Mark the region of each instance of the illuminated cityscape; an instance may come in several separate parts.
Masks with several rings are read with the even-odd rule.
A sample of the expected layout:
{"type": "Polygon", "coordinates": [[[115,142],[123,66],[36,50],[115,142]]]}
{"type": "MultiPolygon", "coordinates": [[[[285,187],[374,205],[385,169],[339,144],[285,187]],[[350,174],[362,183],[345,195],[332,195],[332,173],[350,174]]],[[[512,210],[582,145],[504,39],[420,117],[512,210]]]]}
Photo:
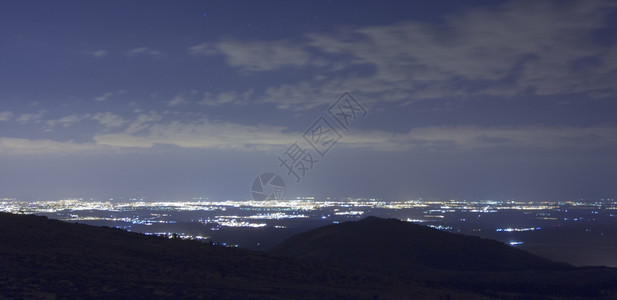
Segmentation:
{"type": "Polygon", "coordinates": [[[216,201],[203,197],[185,201],[151,202],[132,197],[127,201],[108,200],[104,201],[80,198],[32,202],[6,198],[0,199],[0,211],[22,214],[35,214],[65,221],[112,227],[145,234],[206,241],[227,246],[266,249],[289,235],[320,226],[373,216],[392,218],[417,223],[437,229],[453,232],[490,237],[518,247],[526,246],[525,237],[516,235],[540,232],[545,229],[565,227],[572,228],[584,227],[586,233],[606,232],[599,227],[617,223],[617,201],[611,198],[607,199],[554,202],[528,202],[512,200],[501,201],[493,200],[431,200],[419,199],[399,201],[374,198],[338,198],[328,197],[324,199],[308,196],[291,200],[241,201],[216,201]]]}

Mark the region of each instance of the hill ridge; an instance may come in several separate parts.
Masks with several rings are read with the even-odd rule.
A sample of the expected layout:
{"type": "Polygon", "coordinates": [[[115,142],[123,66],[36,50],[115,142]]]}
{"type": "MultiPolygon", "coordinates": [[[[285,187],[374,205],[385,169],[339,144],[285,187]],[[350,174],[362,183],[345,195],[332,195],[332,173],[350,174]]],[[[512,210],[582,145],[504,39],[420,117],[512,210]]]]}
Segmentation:
{"type": "MultiPolygon", "coordinates": [[[[458,271],[415,268],[417,277],[405,278],[393,273],[355,269],[316,260],[276,256],[266,253],[236,248],[225,248],[197,242],[142,235],[112,228],[70,223],[37,216],[0,213],[0,299],[27,298],[49,299],[70,298],[107,299],[111,298],[184,299],[428,299],[488,299],[497,297],[507,299],[554,297],[599,297],[614,298],[617,294],[617,270],[608,268],[567,268],[562,270],[500,271],[458,271]]],[[[401,224],[396,220],[369,219],[345,225],[380,223],[401,224]]],[[[320,230],[330,231],[332,225],[320,230]]]]}
{"type": "Polygon", "coordinates": [[[566,264],[555,262],[493,240],[447,232],[395,219],[385,219],[372,216],[356,221],[350,221],[321,227],[289,238],[271,249],[270,254],[311,259],[343,267],[407,275],[405,270],[428,269],[459,271],[505,271],[528,270],[561,270],[573,267],[566,264]]]}

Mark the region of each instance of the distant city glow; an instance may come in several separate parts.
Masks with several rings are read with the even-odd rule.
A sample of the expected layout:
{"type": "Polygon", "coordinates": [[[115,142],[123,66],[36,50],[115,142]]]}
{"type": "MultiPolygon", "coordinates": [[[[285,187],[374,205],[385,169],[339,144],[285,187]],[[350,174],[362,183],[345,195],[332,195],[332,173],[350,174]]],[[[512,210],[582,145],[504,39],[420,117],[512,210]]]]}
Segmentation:
{"type": "Polygon", "coordinates": [[[354,220],[378,211],[384,214],[396,213],[400,220],[416,223],[422,223],[429,227],[441,230],[459,232],[464,228],[471,232],[483,232],[482,225],[473,225],[484,217],[503,212],[516,212],[538,222],[545,222],[532,226],[523,226],[493,227],[491,231],[504,234],[537,231],[543,229],[539,225],[548,222],[590,222],[602,217],[616,217],[611,213],[617,206],[615,199],[604,199],[600,201],[531,202],[486,200],[478,201],[452,200],[426,200],[422,199],[395,201],[376,198],[339,198],[327,197],[321,200],[310,195],[293,200],[237,201],[232,200],[214,201],[204,198],[195,198],[191,201],[148,202],[140,198],[132,198],[126,202],[110,200],[106,201],[87,200],[83,198],[72,198],[53,201],[21,201],[9,198],[0,198],[0,211],[4,212],[30,214],[45,214],[61,220],[75,222],[109,222],[119,229],[142,232],[150,235],[165,236],[184,239],[206,240],[210,238],[205,232],[219,231],[223,228],[272,228],[276,230],[284,230],[289,228],[289,224],[281,221],[317,219],[335,224],[347,220],[354,220]],[[200,224],[207,227],[203,234],[169,231],[173,228],[181,228],[181,224],[200,224]],[[181,219],[178,214],[195,213],[197,218],[181,219]],[[573,214],[575,210],[581,214],[573,214]]]}

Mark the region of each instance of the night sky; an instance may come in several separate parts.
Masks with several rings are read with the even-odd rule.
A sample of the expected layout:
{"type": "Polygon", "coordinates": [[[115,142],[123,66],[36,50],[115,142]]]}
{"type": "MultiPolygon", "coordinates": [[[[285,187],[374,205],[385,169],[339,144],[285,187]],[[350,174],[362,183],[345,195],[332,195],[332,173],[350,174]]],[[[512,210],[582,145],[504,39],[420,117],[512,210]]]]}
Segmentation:
{"type": "Polygon", "coordinates": [[[252,181],[261,173],[274,171],[286,181],[288,196],[381,197],[403,200],[414,198],[552,200],[598,199],[617,196],[617,1],[139,1],[4,1],[0,2],[0,196],[30,200],[56,200],[67,197],[97,198],[146,197],[150,200],[185,200],[202,195],[214,200],[249,200],[252,181]],[[340,136],[322,156],[304,139],[322,116],[340,136]],[[315,160],[299,181],[279,162],[294,145],[315,160]],[[346,91],[358,102],[356,118],[345,128],[327,111],[346,91]]]}

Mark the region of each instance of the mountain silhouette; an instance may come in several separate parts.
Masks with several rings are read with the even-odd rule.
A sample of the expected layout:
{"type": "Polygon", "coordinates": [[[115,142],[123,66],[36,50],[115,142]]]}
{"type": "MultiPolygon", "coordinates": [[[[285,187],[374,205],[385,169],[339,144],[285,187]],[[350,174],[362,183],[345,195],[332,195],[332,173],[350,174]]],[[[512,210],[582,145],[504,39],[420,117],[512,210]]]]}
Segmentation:
{"type": "Polygon", "coordinates": [[[98,227],[53,220],[41,216],[0,213],[0,298],[68,298],[72,299],[113,298],[140,298],[265,299],[288,299],[302,295],[308,299],[320,299],[324,297],[343,298],[373,298],[374,294],[381,290],[380,284],[372,283],[384,281],[378,276],[337,270],[316,264],[299,263],[289,259],[273,258],[263,253],[236,248],[227,248],[198,242],[143,235],[106,227],[98,227]]]}
{"type": "Polygon", "coordinates": [[[476,271],[560,270],[573,268],[566,264],[554,262],[496,241],[477,237],[451,233],[395,219],[385,219],[374,217],[368,217],[359,221],[352,221],[323,227],[293,236],[271,249],[270,254],[302,258],[348,268],[356,268],[371,271],[408,275],[427,270],[476,271]]]}
{"type": "Polygon", "coordinates": [[[406,299],[508,299],[601,298],[614,299],[617,295],[617,270],[609,268],[576,268],[548,261],[496,242],[441,232],[404,222],[372,218],[320,228],[291,238],[272,250],[272,254],[236,248],[225,248],[200,242],[149,236],[111,228],[64,222],[39,216],[0,213],[0,299],[95,299],[126,298],[149,299],[406,299]],[[414,276],[400,270],[413,266],[414,276]]]}

